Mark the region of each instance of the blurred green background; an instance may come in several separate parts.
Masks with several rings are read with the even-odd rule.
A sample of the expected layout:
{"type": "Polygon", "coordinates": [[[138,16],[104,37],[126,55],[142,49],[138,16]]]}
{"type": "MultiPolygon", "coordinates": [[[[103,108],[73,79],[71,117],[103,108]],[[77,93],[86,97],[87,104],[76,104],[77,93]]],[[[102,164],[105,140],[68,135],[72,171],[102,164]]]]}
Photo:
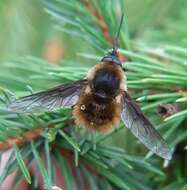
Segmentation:
{"type": "MultiPolygon", "coordinates": [[[[87,66],[95,64],[95,61],[81,57],[79,53],[86,53],[95,54],[102,56],[101,53],[93,48],[92,45],[82,40],[76,36],[66,34],[59,30],[51,16],[47,14],[41,1],[37,0],[2,0],[0,3],[0,79],[3,74],[3,70],[1,70],[1,63],[5,63],[11,60],[23,57],[27,55],[41,58],[46,60],[52,64],[57,64],[63,60],[73,60],[73,62],[68,62],[68,64],[72,64],[72,66],[76,66],[79,64],[87,66]]],[[[186,24],[187,18],[187,0],[156,0],[126,0],[125,2],[126,12],[128,20],[128,27],[130,39],[134,50],[138,49],[140,51],[139,47],[149,44],[149,47],[172,45],[185,48],[187,47],[187,28],[186,24]]],[[[125,148],[128,153],[134,153],[138,154],[144,152],[145,149],[142,145],[141,148],[134,143],[129,147],[129,142],[135,142],[134,137],[128,136],[126,141],[123,140],[125,132],[121,132],[111,137],[114,144],[125,148]]],[[[184,178],[186,173],[181,173],[180,169],[184,166],[182,162],[176,162],[176,172],[180,171],[176,178],[180,180],[184,178]]],[[[168,184],[174,181],[167,181],[162,183],[168,184]]],[[[186,190],[187,186],[186,186],[181,190],[186,190]]],[[[11,88],[5,85],[4,88],[11,88]]],[[[61,64],[61,66],[65,65],[66,63],[61,64]]],[[[23,60],[20,64],[24,64],[23,60]]],[[[169,190],[168,186],[165,190],[169,190]]],[[[146,174],[149,176],[153,174],[146,174]]]]}
{"type": "MultiPolygon", "coordinates": [[[[44,58],[50,47],[58,55],[67,58],[74,56],[75,58],[78,47],[78,52],[84,52],[84,50],[92,50],[89,44],[83,43],[76,37],[64,35],[63,33],[58,31],[55,27],[52,19],[44,10],[40,1],[36,0],[31,0],[27,1],[23,0],[8,0],[0,2],[0,61],[9,60],[16,57],[16,56],[31,55],[44,58]]],[[[151,0],[126,0],[125,2],[128,21],[128,27],[131,39],[137,39],[141,42],[150,42],[151,44],[158,43],[163,43],[187,46],[186,29],[187,10],[186,12],[187,0],[170,0],[166,1],[158,0],[157,1],[151,0]]]]}

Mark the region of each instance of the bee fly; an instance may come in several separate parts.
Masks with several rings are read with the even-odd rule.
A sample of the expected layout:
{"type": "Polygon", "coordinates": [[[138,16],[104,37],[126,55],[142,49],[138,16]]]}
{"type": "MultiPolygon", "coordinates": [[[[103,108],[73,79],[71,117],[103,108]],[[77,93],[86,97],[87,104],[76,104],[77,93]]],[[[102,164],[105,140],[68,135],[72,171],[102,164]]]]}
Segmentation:
{"type": "Polygon", "coordinates": [[[118,48],[118,39],[120,30],[122,23],[123,17],[122,15],[118,32],[114,42],[112,51],[101,59],[101,64],[98,64],[92,67],[83,80],[76,81],[70,84],[64,84],[48,90],[20,98],[12,101],[8,107],[12,112],[32,112],[53,111],[59,108],[66,107],[73,107],[73,114],[76,124],[82,126],[99,131],[108,131],[118,126],[121,118],[127,128],[148,148],[153,152],[165,159],[171,160],[171,153],[168,146],[164,140],[144,115],[136,103],[131,98],[127,92],[127,82],[122,68],[122,64],[118,56],[117,50],[118,48]]]}

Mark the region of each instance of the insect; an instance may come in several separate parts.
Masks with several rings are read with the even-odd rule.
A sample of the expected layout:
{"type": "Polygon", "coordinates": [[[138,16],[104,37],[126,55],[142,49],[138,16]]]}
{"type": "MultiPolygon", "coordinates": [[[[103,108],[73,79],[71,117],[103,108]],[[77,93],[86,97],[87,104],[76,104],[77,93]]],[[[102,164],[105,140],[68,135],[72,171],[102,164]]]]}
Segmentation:
{"type": "Polygon", "coordinates": [[[170,160],[171,158],[171,153],[167,144],[161,136],[152,125],[135,102],[131,98],[127,91],[127,84],[125,75],[122,68],[122,64],[118,56],[117,48],[118,50],[118,40],[123,18],[122,16],[119,28],[114,42],[112,51],[103,57],[100,64],[97,64],[91,68],[84,80],[76,81],[70,84],[64,84],[48,90],[20,98],[13,101],[8,106],[9,110],[16,112],[34,112],[53,111],[60,108],[68,107],[72,107],[73,116],[75,119],[76,124],[82,126],[99,131],[108,131],[118,126],[121,119],[127,128],[149,149],[161,157],[170,160]]]}

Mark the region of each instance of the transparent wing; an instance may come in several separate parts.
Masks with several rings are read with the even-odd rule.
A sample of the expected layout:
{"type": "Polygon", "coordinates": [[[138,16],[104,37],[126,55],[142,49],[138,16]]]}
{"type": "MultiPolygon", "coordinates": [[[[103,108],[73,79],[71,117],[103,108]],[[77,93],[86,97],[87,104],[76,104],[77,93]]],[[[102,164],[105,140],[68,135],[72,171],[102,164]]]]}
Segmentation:
{"type": "Polygon", "coordinates": [[[131,98],[127,93],[126,91],[125,93],[122,100],[123,106],[122,110],[121,117],[126,127],[129,128],[134,135],[149,149],[156,154],[165,159],[170,160],[172,156],[171,152],[167,144],[161,136],[144,115],[143,113],[138,106],[131,98]]]}
{"type": "Polygon", "coordinates": [[[48,90],[31,95],[19,98],[11,102],[8,106],[8,110],[15,112],[21,113],[22,112],[36,112],[53,111],[62,107],[70,107],[76,104],[78,100],[81,93],[82,89],[86,83],[86,81],[85,80],[81,80],[75,82],[71,84],[67,84],[56,87],[48,90]]]}

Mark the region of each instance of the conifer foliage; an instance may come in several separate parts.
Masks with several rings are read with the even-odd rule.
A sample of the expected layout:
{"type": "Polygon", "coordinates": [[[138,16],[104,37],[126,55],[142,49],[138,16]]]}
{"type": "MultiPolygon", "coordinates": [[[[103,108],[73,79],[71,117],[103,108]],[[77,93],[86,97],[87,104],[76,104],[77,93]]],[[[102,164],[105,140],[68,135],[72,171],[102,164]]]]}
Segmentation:
{"type": "Polygon", "coordinates": [[[170,190],[187,188],[186,173],[184,165],[187,159],[185,150],[187,135],[186,127],[187,123],[187,63],[187,50],[185,46],[185,27],[183,22],[187,13],[184,0],[180,6],[177,1],[152,3],[153,8],[146,12],[149,16],[141,18],[143,23],[138,23],[136,29],[136,19],[131,19],[135,13],[129,13],[129,9],[133,9],[129,1],[127,7],[124,0],[112,0],[108,1],[92,0],[43,0],[40,5],[52,22],[54,27],[68,39],[75,39],[71,45],[75,44],[78,57],[65,58],[58,64],[51,64],[43,58],[29,55],[1,62],[0,67],[0,161],[5,150],[12,148],[11,155],[2,172],[0,178],[0,184],[14,171],[18,171],[14,181],[15,187],[24,179],[30,184],[28,189],[38,189],[42,185],[44,189],[51,190],[53,186],[58,186],[65,190],[142,190],[159,189],[170,190]],[[112,46],[112,42],[117,30],[122,13],[126,14],[119,38],[120,49],[119,50],[125,72],[127,76],[129,92],[139,104],[146,115],[167,141],[173,152],[173,159],[167,162],[150,153],[146,154],[146,148],[142,145],[137,143],[137,139],[131,136],[122,123],[118,128],[108,133],[93,133],[74,125],[71,109],[60,109],[54,112],[23,114],[9,112],[6,107],[15,97],[26,95],[65,83],[84,78],[91,65],[97,64],[100,60],[112,46]],[[170,17],[163,24],[151,15],[155,12],[154,7],[163,4],[159,18],[166,16],[170,17]],[[170,12],[176,6],[176,16],[170,12]],[[153,21],[157,27],[157,29],[152,23],[153,21]],[[142,27],[146,31],[141,31],[142,27]]]}

